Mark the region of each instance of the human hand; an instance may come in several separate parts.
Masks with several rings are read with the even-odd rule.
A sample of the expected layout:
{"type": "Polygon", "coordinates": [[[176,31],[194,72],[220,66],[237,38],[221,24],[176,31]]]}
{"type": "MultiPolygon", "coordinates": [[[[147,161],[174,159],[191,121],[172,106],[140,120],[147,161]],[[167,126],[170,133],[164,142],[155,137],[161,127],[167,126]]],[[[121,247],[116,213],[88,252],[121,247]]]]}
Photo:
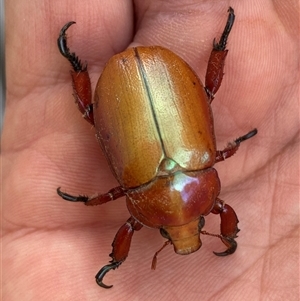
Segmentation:
{"type": "MultiPolygon", "coordinates": [[[[228,44],[229,53],[226,61],[224,81],[213,103],[216,137],[220,149],[228,142],[255,127],[259,130],[257,136],[242,144],[238,152],[234,157],[216,165],[222,184],[221,198],[234,208],[240,220],[239,247],[234,255],[222,259],[213,255],[211,251],[222,251],[223,245],[216,239],[204,236],[202,249],[188,256],[177,256],[170,247],[159,254],[156,272],[150,270],[152,257],[164,240],[156,230],[144,228],[135,234],[129,256],[119,269],[109,273],[104,281],[115,286],[109,290],[100,289],[94,281],[94,274],[108,262],[115,233],[129,216],[123,198],[102,206],[89,208],[63,201],[55,194],[58,186],[71,193],[91,195],[95,192],[105,192],[117,185],[94,136],[94,131],[89,124],[83,121],[73,102],[68,63],[59,54],[56,43],[60,28],[68,21],[74,20],[78,23],[68,32],[70,46],[88,65],[94,87],[104,65],[111,56],[133,45],[159,45],[170,49],[187,61],[203,81],[213,38],[219,38],[227,18],[227,4],[202,1],[136,1],[135,16],[131,1],[89,1],[72,3],[57,1],[22,1],[6,2],[7,16],[6,26],[7,40],[7,101],[2,139],[3,197],[3,296],[5,300],[146,300],[241,299],[245,300],[276,299],[297,300],[298,271],[299,187],[298,152],[299,122],[297,106],[299,83],[297,46],[299,42],[297,17],[300,13],[294,0],[282,3],[250,1],[231,1],[230,5],[235,9],[236,19],[228,44]]],[[[218,234],[220,217],[209,215],[206,219],[206,229],[218,234]]]]}

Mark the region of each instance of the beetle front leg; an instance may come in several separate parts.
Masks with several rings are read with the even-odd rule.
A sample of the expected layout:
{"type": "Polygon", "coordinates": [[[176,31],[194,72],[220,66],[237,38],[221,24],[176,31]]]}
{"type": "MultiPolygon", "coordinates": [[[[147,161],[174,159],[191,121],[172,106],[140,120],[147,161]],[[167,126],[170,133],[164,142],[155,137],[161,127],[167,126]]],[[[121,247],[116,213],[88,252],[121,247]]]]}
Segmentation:
{"type": "Polygon", "coordinates": [[[65,193],[60,190],[60,187],[57,188],[57,192],[59,196],[63,198],[65,200],[73,202],[83,202],[88,206],[100,205],[124,196],[126,191],[123,187],[119,186],[112,189],[106,193],[105,194],[101,194],[91,197],[81,195],[77,196],[75,196],[65,193]]]}
{"type": "Polygon", "coordinates": [[[90,78],[87,69],[87,65],[83,66],[81,62],[77,56],[73,52],[71,53],[67,45],[67,41],[66,32],[69,27],[76,22],[72,21],[66,24],[61,30],[57,41],[59,50],[62,55],[71,63],[73,69],[71,72],[73,87],[74,98],[79,110],[83,115],[84,119],[93,125],[94,125],[93,111],[92,98],[92,94],[90,78]]]}
{"type": "Polygon", "coordinates": [[[134,231],[138,231],[142,228],[142,224],[138,222],[131,216],[127,221],[119,230],[116,235],[112,244],[113,249],[111,254],[109,255],[112,259],[109,264],[100,269],[100,271],[96,274],[95,278],[98,285],[104,288],[111,288],[113,285],[106,285],[102,282],[105,275],[111,270],[113,270],[120,266],[125,260],[127,257],[129,252],[131,241],[134,231]]]}
{"type": "Polygon", "coordinates": [[[227,40],[235,19],[234,10],[229,6],[229,13],[226,25],[223,32],[219,42],[213,41],[213,49],[210,56],[208,63],[205,81],[205,87],[210,103],[211,103],[214,98],[215,93],[217,92],[221,84],[223,77],[223,73],[225,61],[228,51],[226,48],[227,40]]]}
{"type": "Polygon", "coordinates": [[[239,222],[236,214],[232,207],[224,203],[221,199],[217,198],[215,205],[211,213],[215,214],[219,214],[221,219],[221,226],[220,224],[221,235],[216,235],[210,234],[205,231],[201,231],[202,234],[210,235],[214,236],[219,237],[222,241],[227,247],[227,250],[223,252],[212,252],[218,256],[226,256],[232,254],[236,251],[237,247],[237,242],[236,244],[235,238],[237,237],[237,233],[240,231],[237,226],[238,222],[239,222]]]}

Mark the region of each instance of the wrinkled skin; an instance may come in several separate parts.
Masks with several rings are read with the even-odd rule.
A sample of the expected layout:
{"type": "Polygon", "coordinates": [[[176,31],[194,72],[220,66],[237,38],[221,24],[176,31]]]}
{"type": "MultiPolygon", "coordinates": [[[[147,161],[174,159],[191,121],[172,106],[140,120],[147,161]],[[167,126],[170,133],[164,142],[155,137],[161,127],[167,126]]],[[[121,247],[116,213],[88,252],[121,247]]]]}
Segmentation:
{"type": "MultiPolygon", "coordinates": [[[[31,1],[6,1],[7,102],[2,137],[2,184],[3,300],[142,300],[200,300],[236,300],[243,296],[243,300],[299,300],[299,169],[299,72],[299,34],[298,30],[299,7],[296,0],[278,1],[230,1],[230,5],[235,9],[236,21],[229,40],[224,82],[213,103],[216,132],[219,149],[228,142],[257,126],[259,132],[257,136],[241,145],[239,152],[232,158],[217,165],[222,185],[221,197],[235,209],[240,219],[239,247],[235,254],[226,258],[218,258],[211,252],[223,250],[222,242],[212,237],[202,237],[203,243],[201,250],[188,256],[175,255],[171,246],[159,254],[156,272],[150,270],[152,256],[165,241],[157,231],[144,228],[135,234],[128,259],[121,268],[109,274],[106,281],[115,285],[111,290],[103,290],[95,284],[94,275],[109,260],[110,246],[117,229],[128,219],[128,213],[123,199],[99,207],[87,208],[81,204],[67,203],[56,195],[57,186],[74,194],[91,194],[95,192],[105,192],[117,185],[95,139],[94,130],[82,119],[73,102],[68,62],[58,53],[56,41],[60,28],[69,20],[78,22],[68,32],[70,46],[83,60],[88,62],[93,86],[109,57],[134,44],[164,46],[182,56],[196,71],[203,81],[213,38],[220,36],[227,17],[228,1],[136,1],[136,25],[131,1],[31,1]]],[[[219,217],[211,214],[206,220],[205,230],[218,233],[219,217]]]]}

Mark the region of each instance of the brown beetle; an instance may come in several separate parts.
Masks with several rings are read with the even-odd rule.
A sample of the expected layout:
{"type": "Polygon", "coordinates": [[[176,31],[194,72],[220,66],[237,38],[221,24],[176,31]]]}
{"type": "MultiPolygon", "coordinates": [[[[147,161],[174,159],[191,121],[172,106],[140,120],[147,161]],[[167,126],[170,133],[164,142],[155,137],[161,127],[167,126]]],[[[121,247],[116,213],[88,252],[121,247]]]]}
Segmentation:
{"type": "MultiPolygon", "coordinates": [[[[237,150],[241,142],[252,137],[257,133],[255,129],[235,140],[221,151],[216,150],[213,122],[210,104],[221,84],[225,59],[227,54],[226,45],[228,37],[234,22],[234,10],[229,8],[228,20],[219,42],[214,42],[207,69],[205,87],[188,64],[169,50],[157,46],[132,48],[114,56],[108,61],[97,84],[93,104],[89,74],[76,55],[70,51],[67,45],[66,31],[74,22],[69,22],[62,28],[58,40],[58,46],[61,53],[73,66],[72,77],[75,100],[85,119],[95,126],[97,137],[113,173],[120,185],[106,193],[91,198],[83,196],[73,196],[63,192],[58,187],[57,192],[63,199],[74,202],[83,202],[87,205],[99,205],[126,196],[126,203],[131,216],[117,233],[112,245],[113,249],[111,254],[112,260],[97,273],[96,280],[99,285],[105,288],[111,288],[102,282],[105,275],[109,270],[117,268],[128,256],[131,241],[134,231],[139,230],[144,226],[160,229],[160,233],[168,240],[163,246],[172,243],[177,254],[189,254],[201,248],[200,234],[212,235],[220,238],[227,248],[224,252],[214,254],[223,256],[234,253],[237,247],[236,239],[238,219],[233,209],[218,198],[220,191],[220,183],[217,172],[212,165],[231,157],[237,150]],[[204,217],[210,213],[219,214],[221,218],[221,235],[215,235],[203,231],[204,217]]],[[[153,270],[156,264],[157,251],[152,264],[153,270]]]]}

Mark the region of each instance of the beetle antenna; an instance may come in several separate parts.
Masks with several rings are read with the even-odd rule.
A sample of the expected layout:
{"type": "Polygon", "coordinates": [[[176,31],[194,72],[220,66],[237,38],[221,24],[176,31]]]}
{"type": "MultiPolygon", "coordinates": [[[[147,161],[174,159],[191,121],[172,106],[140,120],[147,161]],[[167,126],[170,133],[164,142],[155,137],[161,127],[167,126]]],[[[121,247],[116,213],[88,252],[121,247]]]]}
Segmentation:
{"type": "Polygon", "coordinates": [[[155,254],[152,261],[151,269],[154,270],[156,269],[157,260],[157,256],[167,245],[171,244],[171,241],[169,240],[167,241],[166,241],[163,245],[155,254]]]}

